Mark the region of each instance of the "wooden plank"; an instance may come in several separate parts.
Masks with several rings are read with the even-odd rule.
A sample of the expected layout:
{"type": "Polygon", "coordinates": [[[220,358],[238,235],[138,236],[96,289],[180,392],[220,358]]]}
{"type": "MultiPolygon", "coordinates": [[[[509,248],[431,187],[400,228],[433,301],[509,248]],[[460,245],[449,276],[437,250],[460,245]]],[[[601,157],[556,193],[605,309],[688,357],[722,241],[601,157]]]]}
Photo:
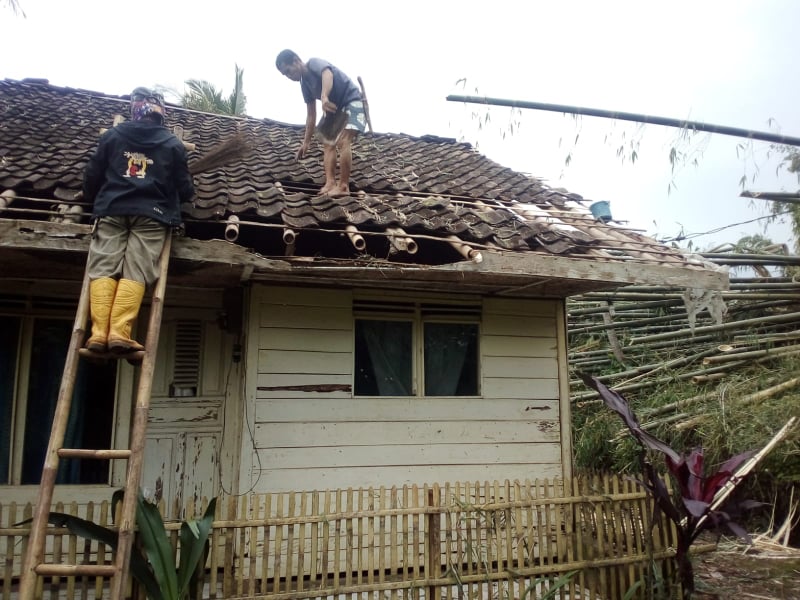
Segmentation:
{"type": "Polygon", "coordinates": [[[497,397],[490,400],[475,397],[453,398],[389,398],[359,397],[355,398],[309,397],[308,393],[298,394],[293,398],[285,393],[283,397],[260,398],[256,401],[255,422],[356,422],[367,423],[385,421],[506,421],[538,419],[551,420],[559,418],[558,403],[554,398],[542,400],[526,398],[507,398],[497,397]]]}
{"type": "Polygon", "coordinates": [[[351,307],[343,307],[313,306],[299,307],[295,305],[273,305],[263,306],[260,312],[258,323],[260,327],[273,327],[290,328],[302,330],[352,330],[353,324],[353,315],[351,307]]]}
{"type": "Polygon", "coordinates": [[[199,396],[224,396],[225,390],[227,368],[230,358],[230,349],[229,338],[216,322],[205,319],[202,324],[201,378],[198,392],[199,396]]]}
{"type": "Polygon", "coordinates": [[[260,471],[260,477],[253,491],[257,493],[297,490],[332,489],[349,486],[358,487],[402,485],[406,484],[440,482],[448,480],[482,480],[498,478],[509,479],[521,479],[527,477],[560,477],[562,472],[561,464],[531,463],[533,464],[452,465],[444,467],[431,465],[411,466],[390,466],[355,469],[351,467],[336,467],[293,469],[283,469],[265,468],[260,471]]]}
{"type": "Polygon", "coordinates": [[[333,393],[326,390],[326,386],[333,386],[337,388],[350,389],[352,385],[352,376],[348,374],[344,375],[338,374],[258,374],[256,379],[257,387],[257,398],[264,398],[282,396],[291,397],[291,395],[307,396],[311,394],[326,394],[333,393]],[[315,391],[307,389],[295,389],[303,386],[316,386],[321,391],[315,391]]]}
{"type": "Polygon", "coordinates": [[[364,447],[355,446],[261,449],[257,450],[261,463],[275,469],[301,469],[311,467],[338,467],[365,468],[391,466],[444,466],[560,463],[560,444],[542,442],[536,443],[502,444],[472,444],[394,445],[371,446],[365,451],[364,447]]]}
{"type": "Polygon", "coordinates": [[[267,286],[256,284],[259,289],[258,301],[265,305],[283,305],[308,306],[341,307],[350,309],[352,305],[352,292],[348,290],[335,290],[328,288],[322,288],[267,286]]]}
{"type": "Polygon", "coordinates": [[[554,357],[534,357],[486,356],[481,360],[482,374],[484,378],[513,378],[517,377],[549,379],[558,377],[558,360],[554,357]]]}
{"type": "Polygon", "coordinates": [[[353,356],[351,352],[309,351],[303,351],[270,349],[259,351],[258,363],[259,367],[258,371],[262,374],[307,374],[312,373],[323,374],[338,374],[351,375],[353,366],[353,356]]]}
{"type": "Polygon", "coordinates": [[[350,446],[370,446],[388,443],[413,445],[423,443],[439,444],[496,442],[503,443],[560,442],[559,424],[557,420],[531,420],[513,421],[373,421],[367,428],[361,422],[280,422],[258,423],[255,429],[255,444],[257,448],[333,447],[345,441],[350,446]]]}
{"type": "Polygon", "coordinates": [[[490,398],[513,398],[537,400],[552,400],[558,407],[559,389],[557,378],[508,378],[484,377],[482,388],[483,395],[490,398]]]}
{"type": "Polygon", "coordinates": [[[258,340],[258,348],[266,350],[274,349],[313,352],[336,352],[353,353],[353,336],[352,329],[329,330],[323,329],[310,332],[287,327],[262,327],[257,330],[258,340]]]}
{"type": "Polygon", "coordinates": [[[221,425],[221,406],[219,402],[186,402],[173,399],[170,404],[160,403],[151,407],[148,423],[150,431],[157,431],[160,425],[166,425],[172,430],[176,428],[176,424],[183,423],[185,424],[221,425]]]}
{"type": "Polygon", "coordinates": [[[555,316],[555,306],[558,300],[552,300],[544,299],[540,300],[524,299],[485,298],[483,301],[484,314],[523,316],[539,316],[551,318],[555,316]]]}
{"type": "Polygon", "coordinates": [[[486,335],[496,335],[524,337],[539,337],[552,338],[556,336],[555,318],[528,316],[485,314],[482,323],[482,332],[486,335]]]}
{"type": "Polygon", "coordinates": [[[557,357],[557,337],[527,337],[508,335],[490,335],[483,331],[480,343],[480,351],[483,357],[490,356],[543,357],[548,358],[557,357]]]}

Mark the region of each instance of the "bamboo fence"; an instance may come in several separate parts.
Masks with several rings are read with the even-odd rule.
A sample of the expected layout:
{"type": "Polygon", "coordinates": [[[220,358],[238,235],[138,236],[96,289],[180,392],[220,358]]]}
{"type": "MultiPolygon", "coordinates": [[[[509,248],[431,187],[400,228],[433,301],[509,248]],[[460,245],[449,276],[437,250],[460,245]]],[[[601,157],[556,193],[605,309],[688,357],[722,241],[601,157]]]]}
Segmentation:
{"type": "MultiPolygon", "coordinates": [[[[673,586],[675,530],[666,520],[651,524],[652,506],[645,492],[628,477],[593,476],[567,482],[557,480],[469,483],[230,496],[218,502],[202,592],[202,598],[256,598],[272,600],[332,598],[432,599],[513,599],[550,597],[564,599],[679,598],[679,591],[673,586]]],[[[15,524],[29,516],[34,507],[0,503],[0,551],[5,553],[0,582],[0,600],[14,599],[29,529],[15,524]]],[[[111,563],[110,551],[58,527],[47,531],[47,560],[77,563],[111,563]]],[[[108,597],[108,581],[101,577],[40,577],[40,598],[88,599],[108,597]]],[[[111,521],[108,504],[53,507],[109,526],[111,521]]],[[[168,523],[173,545],[177,548],[179,523],[168,523]]]]}

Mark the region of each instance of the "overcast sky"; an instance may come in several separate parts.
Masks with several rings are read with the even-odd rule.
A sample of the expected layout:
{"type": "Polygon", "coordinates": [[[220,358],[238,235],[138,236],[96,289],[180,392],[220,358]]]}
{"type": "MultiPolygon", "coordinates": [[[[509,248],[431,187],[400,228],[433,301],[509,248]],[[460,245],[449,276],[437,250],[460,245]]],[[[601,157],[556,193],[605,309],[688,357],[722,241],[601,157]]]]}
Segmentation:
{"type": "Polygon", "coordinates": [[[741,177],[747,177],[746,190],[796,192],[800,187],[796,176],[776,170],[780,161],[769,155],[769,144],[720,135],[697,134],[682,142],[676,129],[530,110],[514,111],[445,101],[449,93],[588,107],[689,120],[800,137],[797,58],[800,54],[800,3],[794,0],[712,1],[493,1],[481,3],[443,0],[385,2],[353,0],[340,4],[313,0],[284,2],[179,0],[136,3],[107,0],[18,0],[26,16],[16,15],[0,0],[0,38],[4,42],[0,78],[47,78],[52,84],[123,95],[139,85],[163,85],[182,92],[185,79],[206,79],[227,93],[232,89],[235,63],[243,68],[248,115],[301,124],[306,116],[299,85],[278,74],[273,61],[281,48],[293,48],[304,60],[315,55],[329,60],[353,77],[363,77],[376,131],[452,137],[472,143],[493,160],[594,200],[610,200],[613,217],[658,238],[688,234],[694,246],[704,249],[760,232],[780,243],[792,242],[788,224],[764,225],[770,203],[739,198],[741,177]],[[668,156],[672,147],[698,160],[672,170],[668,156]],[[637,144],[638,161],[630,164],[631,143],[637,144]]]}

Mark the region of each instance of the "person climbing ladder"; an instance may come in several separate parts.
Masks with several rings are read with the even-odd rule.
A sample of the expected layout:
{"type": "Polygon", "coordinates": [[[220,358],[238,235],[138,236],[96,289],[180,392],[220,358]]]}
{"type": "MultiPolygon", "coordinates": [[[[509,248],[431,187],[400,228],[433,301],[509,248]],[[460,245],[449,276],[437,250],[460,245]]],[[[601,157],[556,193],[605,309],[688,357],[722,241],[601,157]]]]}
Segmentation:
{"type": "Polygon", "coordinates": [[[164,126],[166,111],[163,95],[146,88],[138,87],[130,94],[130,120],[110,129],[103,134],[85,169],[83,185],[83,197],[93,203],[93,227],[87,266],[89,280],[91,333],[84,346],[92,352],[123,354],[144,350],[143,346],[131,338],[132,327],[138,315],[146,288],[158,279],[158,259],[166,238],[172,228],[181,225],[180,204],[191,200],[195,193],[185,148],[180,140],[164,126]]]}

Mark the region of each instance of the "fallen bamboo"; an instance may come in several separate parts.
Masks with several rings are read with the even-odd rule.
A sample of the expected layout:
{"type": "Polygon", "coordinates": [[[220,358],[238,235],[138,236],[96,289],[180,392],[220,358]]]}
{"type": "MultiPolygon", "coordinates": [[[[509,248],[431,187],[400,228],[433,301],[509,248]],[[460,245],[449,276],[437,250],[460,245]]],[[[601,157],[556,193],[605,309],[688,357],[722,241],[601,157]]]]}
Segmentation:
{"type": "Polygon", "coordinates": [[[705,393],[674,402],[649,410],[643,410],[640,414],[644,417],[651,417],[660,415],[675,410],[681,409],[714,397],[714,393],[705,393]]]}
{"type": "Polygon", "coordinates": [[[744,358],[760,358],[770,356],[781,357],[800,353],[800,345],[795,345],[778,348],[772,348],[748,351],[734,351],[721,355],[713,356],[709,356],[703,359],[704,365],[721,363],[744,358]]]}
{"type": "MultiPolygon", "coordinates": [[[[756,454],[748,460],[739,468],[731,479],[716,493],[712,502],[709,508],[709,513],[720,508],[730,495],[741,480],[752,471],[759,462],[781,441],[787,436],[797,421],[797,417],[792,417],[770,441],[756,454]]],[[[707,518],[707,514],[698,521],[697,527],[699,528],[707,518]]]]}
{"type": "Polygon", "coordinates": [[[708,383],[719,380],[725,377],[728,373],[721,371],[719,372],[704,374],[696,375],[691,378],[692,383],[699,384],[704,383],[708,383]]]}
{"type": "Polygon", "coordinates": [[[741,405],[754,404],[782,393],[800,385],[800,378],[793,378],[782,383],[741,398],[737,403],[741,405]]]}
{"type": "Polygon", "coordinates": [[[738,328],[766,323],[787,323],[800,321],[800,312],[794,312],[792,313],[735,321],[719,325],[696,327],[693,331],[687,328],[677,331],[633,338],[629,342],[630,345],[640,344],[652,341],[685,337],[690,337],[695,333],[704,333],[728,331],[738,328]]]}
{"type": "MultiPolygon", "coordinates": [[[[748,361],[739,361],[722,366],[705,369],[677,375],[669,377],[658,378],[631,385],[608,386],[616,392],[625,392],[643,389],[673,382],[677,380],[686,380],[696,376],[700,376],[720,372],[724,372],[731,369],[748,363],[748,361]]],[[[571,399],[579,408],[603,402],[599,399],[595,400],[599,395],[596,391],[591,391],[580,394],[573,395],[571,399]]]]}

